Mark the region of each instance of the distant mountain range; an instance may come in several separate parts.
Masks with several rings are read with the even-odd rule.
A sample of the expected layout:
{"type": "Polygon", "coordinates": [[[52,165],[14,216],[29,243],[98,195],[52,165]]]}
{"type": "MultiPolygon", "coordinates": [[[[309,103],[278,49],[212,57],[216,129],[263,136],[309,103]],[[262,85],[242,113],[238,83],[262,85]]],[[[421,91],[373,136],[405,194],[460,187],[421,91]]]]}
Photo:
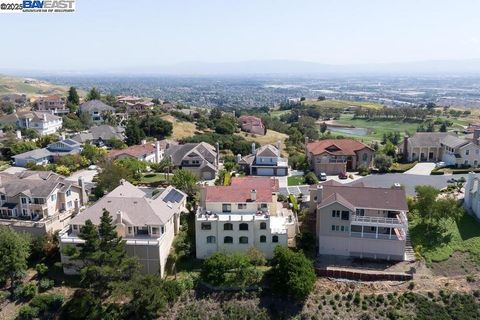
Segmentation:
{"type": "Polygon", "coordinates": [[[0,69],[0,72],[11,73],[27,76],[52,74],[71,75],[177,75],[198,75],[202,76],[213,75],[289,75],[304,76],[361,75],[476,75],[480,75],[480,59],[472,59],[470,60],[438,60],[392,63],[338,65],[289,60],[262,60],[221,63],[197,62],[189,62],[167,65],[160,65],[116,67],[87,70],[67,70],[61,71],[51,70],[30,70],[0,69]]]}

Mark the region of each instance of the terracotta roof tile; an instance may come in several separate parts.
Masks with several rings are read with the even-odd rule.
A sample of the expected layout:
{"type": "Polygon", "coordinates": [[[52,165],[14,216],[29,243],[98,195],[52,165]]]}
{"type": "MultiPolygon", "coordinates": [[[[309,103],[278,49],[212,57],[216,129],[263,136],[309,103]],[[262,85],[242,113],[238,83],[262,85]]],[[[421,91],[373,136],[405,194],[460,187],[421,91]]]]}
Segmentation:
{"type": "Polygon", "coordinates": [[[230,186],[209,186],[205,187],[206,198],[206,202],[232,202],[234,203],[251,202],[251,192],[254,188],[256,191],[256,202],[272,202],[272,193],[278,191],[279,187],[278,180],[268,177],[236,177],[232,179],[230,186]]]}
{"type": "Polygon", "coordinates": [[[307,148],[308,152],[314,155],[321,154],[325,152],[332,154],[341,155],[355,155],[357,151],[367,148],[371,149],[370,147],[358,141],[350,139],[328,139],[312,142],[307,144],[307,148]]]}

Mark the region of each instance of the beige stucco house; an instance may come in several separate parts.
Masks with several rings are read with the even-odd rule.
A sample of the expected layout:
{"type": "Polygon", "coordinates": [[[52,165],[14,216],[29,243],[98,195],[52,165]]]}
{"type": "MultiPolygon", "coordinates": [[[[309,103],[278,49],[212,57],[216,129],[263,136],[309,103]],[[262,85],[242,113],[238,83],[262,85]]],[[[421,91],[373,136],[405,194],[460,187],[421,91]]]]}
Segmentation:
{"type": "Polygon", "coordinates": [[[318,254],[323,255],[334,255],[361,258],[366,258],[390,260],[404,260],[408,226],[407,213],[408,209],[405,192],[401,187],[383,188],[367,187],[360,183],[352,185],[346,185],[333,181],[329,181],[318,185],[312,186],[310,190],[310,210],[316,214],[316,230],[318,245],[318,254]]]}

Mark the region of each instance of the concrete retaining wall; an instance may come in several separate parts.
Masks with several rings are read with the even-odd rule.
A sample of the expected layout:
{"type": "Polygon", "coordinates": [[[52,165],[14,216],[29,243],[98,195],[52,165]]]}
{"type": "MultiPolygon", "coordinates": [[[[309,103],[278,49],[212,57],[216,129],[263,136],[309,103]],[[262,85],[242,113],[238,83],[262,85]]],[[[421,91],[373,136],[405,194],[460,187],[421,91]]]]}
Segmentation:
{"type": "Polygon", "coordinates": [[[376,272],[372,271],[351,270],[339,269],[320,269],[316,268],[316,274],[321,277],[327,277],[360,281],[408,281],[413,279],[413,275],[410,274],[400,273],[376,272]]]}

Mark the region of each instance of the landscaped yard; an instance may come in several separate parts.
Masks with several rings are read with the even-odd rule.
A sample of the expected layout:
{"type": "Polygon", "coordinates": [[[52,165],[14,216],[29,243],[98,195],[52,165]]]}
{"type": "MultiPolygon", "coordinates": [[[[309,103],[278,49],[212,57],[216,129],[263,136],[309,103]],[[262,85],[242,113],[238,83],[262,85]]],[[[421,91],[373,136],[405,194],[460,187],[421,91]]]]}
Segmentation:
{"type": "Polygon", "coordinates": [[[436,262],[446,260],[456,252],[468,252],[473,259],[480,263],[480,224],[471,216],[466,214],[457,222],[450,219],[445,221],[443,231],[437,231],[434,226],[428,226],[429,230],[427,232],[427,226],[420,223],[418,218],[410,218],[410,234],[412,242],[416,251],[420,251],[427,262],[436,262]]]}
{"type": "Polygon", "coordinates": [[[146,173],[148,174],[144,174],[140,180],[136,181],[137,184],[149,184],[166,181],[167,180],[167,176],[163,173],[146,173]]]}
{"type": "Polygon", "coordinates": [[[304,176],[291,176],[287,178],[288,184],[288,186],[304,185],[306,184],[304,176]]]}

